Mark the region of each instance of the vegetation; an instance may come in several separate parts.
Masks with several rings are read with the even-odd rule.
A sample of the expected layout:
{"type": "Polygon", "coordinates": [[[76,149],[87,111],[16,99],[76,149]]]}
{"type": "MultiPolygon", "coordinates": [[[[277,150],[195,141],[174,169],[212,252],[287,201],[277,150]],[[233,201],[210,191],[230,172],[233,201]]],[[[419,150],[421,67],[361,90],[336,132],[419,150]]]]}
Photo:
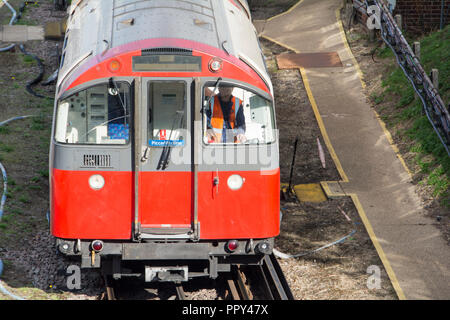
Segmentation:
{"type": "MultiPolygon", "coordinates": [[[[392,63],[382,82],[382,93],[371,95],[375,104],[380,104],[385,101],[398,101],[395,106],[397,112],[383,117],[387,124],[399,128],[397,134],[409,140],[411,146],[409,152],[416,154],[414,162],[420,168],[421,184],[426,184],[432,187],[434,197],[440,199],[443,205],[450,206],[449,189],[450,158],[436,135],[423,110],[422,102],[415,92],[402,70],[396,63],[392,63]]],[[[425,70],[429,75],[432,68],[437,68],[439,72],[439,92],[444,102],[448,103],[450,96],[450,63],[450,25],[443,30],[433,33],[421,39],[421,62],[425,70]]],[[[379,56],[384,59],[393,59],[393,53],[387,48],[380,51],[379,56]]]]}

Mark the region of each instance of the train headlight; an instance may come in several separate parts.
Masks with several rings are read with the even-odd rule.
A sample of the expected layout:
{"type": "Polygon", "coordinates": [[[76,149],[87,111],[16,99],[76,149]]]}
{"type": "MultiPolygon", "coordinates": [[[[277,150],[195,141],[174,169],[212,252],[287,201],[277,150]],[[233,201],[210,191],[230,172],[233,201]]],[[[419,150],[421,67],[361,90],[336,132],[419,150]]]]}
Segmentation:
{"type": "Polygon", "coordinates": [[[100,175],[96,174],[97,175],[92,175],[89,179],[89,183],[90,187],[94,190],[99,190],[103,188],[105,184],[105,182],[104,178],[100,175]]]}
{"type": "Polygon", "coordinates": [[[239,190],[242,186],[244,182],[244,180],[240,175],[234,174],[236,175],[232,175],[228,178],[227,183],[229,188],[234,191],[239,190]]]}
{"type": "Polygon", "coordinates": [[[223,61],[221,59],[217,58],[212,58],[209,63],[209,67],[210,71],[214,72],[218,72],[222,70],[223,65],[223,61]]]}

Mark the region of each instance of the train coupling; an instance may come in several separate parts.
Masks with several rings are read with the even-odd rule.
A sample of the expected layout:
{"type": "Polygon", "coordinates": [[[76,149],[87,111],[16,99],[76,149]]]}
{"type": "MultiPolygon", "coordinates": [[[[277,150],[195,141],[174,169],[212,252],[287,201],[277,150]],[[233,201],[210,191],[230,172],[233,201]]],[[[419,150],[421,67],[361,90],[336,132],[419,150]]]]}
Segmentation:
{"type": "Polygon", "coordinates": [[[145,281],[148,282],[156,281],[161,282],[188,282],[188,266],[176,267],[155,267],[145,266],[145,281]]]}

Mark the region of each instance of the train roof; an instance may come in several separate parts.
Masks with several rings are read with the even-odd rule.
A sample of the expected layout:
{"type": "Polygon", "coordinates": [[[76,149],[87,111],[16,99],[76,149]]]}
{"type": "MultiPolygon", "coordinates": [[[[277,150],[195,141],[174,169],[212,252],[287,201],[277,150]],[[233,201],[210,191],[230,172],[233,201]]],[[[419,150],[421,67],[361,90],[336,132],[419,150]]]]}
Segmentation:
{"type": "Polygon", "coordinates": [[[271,83],[265,67],[265,63],[260,49],[256,30],[252,23],[249,6],[246,0],[96,0],[79,0],[73,1],[69,9],[69,16],[65,42],[63,52],[64,61],[59,74],[59,82],[63,81],[70,72],[84,63],[90,57],[100,56],[112,49],[134,42],[147,39],[165,38],[189,40],[222,50],[240,59],[255,70],[267,83],[271,83]]]}

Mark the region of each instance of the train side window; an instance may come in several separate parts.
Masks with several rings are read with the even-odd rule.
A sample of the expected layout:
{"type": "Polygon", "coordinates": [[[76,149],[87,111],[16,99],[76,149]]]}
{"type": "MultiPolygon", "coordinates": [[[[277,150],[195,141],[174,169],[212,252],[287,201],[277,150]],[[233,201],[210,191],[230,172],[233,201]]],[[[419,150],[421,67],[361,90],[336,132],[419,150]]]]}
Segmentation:
{"type": "Polygon", "coordinates": [[[184,134],[186,126],[186,83],[179,81],[163,81],[159,82],[152,82],[149,84],[148,95],[149,104],[148,135],[149,146],[159,147],[163,147],[169,144],[171,146],[183,146],[185,142],[184,134]]]}
{"type": "Polygon", "coordinates": [[[205,87],[204,92],[204,100],[205,110],[203,120],[203,135],[204,143],[209,144],[263,144],[270,143],[275,141],[275,125],[272,102],[258,94],[246,89],[228,84],[220,84],[215,93],[213,84],[208,83],[205,87]]]}
{"type": "Polygon", "coordinates": [[[60,101],[58,106],[56,118],[55,139],[58,142],[72,144],[103,144],[122,145],[128,143],[130,134],[130,108],[131,104],[130,89],[130,84],[123,82],[115,82],[111,79],[109,83],[94,86],[76,93],[73,95],[60,101]]]}

